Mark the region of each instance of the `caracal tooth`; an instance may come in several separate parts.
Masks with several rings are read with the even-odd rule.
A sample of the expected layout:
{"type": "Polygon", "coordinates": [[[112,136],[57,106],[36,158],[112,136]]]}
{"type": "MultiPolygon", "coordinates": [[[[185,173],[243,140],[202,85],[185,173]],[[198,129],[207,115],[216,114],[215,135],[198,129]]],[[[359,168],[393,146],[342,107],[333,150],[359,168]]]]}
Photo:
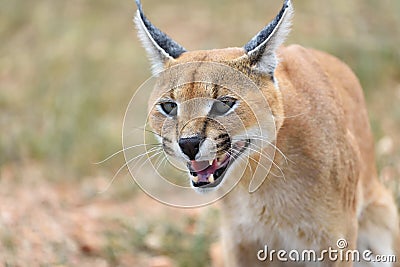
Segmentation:
{"type": "Polygon", "coordinates": [[[208,179],[208,181],[212,184],[215,182],[214,177],[214,176],[215,175],[211,174],[208,179]]]}
{"type": "Polygon", "coordinates": [[[199,178],[197,177],[199,176],[192,176],[192,181],[196,183],[198,183],[199,178]]]}
{"type": "Polygon", "coordinates": [[[209,159],[211,160],[207,160],[209,161],[209,165],[212,165],[213,163],[213,159],[209,159]]]}

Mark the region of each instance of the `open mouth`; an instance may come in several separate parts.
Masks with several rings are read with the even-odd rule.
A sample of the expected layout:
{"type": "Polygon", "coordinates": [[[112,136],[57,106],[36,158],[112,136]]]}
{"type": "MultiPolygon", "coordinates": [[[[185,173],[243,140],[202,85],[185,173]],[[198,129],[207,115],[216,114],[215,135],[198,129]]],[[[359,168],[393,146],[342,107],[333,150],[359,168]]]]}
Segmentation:
{"type": "Polygon", "coordinates": [[[242,154],[249,144],[251,140],[241,140],[234,143],[230,149],[222,155],[210,160],[200,161],[193,160],[188,163],[188,166],[191,176],[192,185],[197,188],[202,188],[215,187],[220,184],[225,173],[228,168],[240,154],[242,154]]]}

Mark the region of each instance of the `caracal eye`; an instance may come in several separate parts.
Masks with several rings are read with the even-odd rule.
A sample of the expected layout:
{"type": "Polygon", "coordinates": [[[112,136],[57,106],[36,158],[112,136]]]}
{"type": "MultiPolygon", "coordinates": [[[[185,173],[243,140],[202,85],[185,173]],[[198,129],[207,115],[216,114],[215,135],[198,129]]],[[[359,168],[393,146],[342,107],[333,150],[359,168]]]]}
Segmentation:
{"type": "Polygon", "coordinates": [[[163,102],[159,104],[163,112],[169,116],[176,116],[177,114],[177,105],[176,103],[171,101],[166,101],[168,102],[163,102]]]}
{"type": "Polygon", "coordinates": [[[235,105],[236,101],[235,99],[231,98],[224,98],[220,99],[217,99],[219,100],[215,101],[211,109],[211,110],[210,114],[220,116],[225,114],[229,111],[230,111],[233,106],[235,105]]]}

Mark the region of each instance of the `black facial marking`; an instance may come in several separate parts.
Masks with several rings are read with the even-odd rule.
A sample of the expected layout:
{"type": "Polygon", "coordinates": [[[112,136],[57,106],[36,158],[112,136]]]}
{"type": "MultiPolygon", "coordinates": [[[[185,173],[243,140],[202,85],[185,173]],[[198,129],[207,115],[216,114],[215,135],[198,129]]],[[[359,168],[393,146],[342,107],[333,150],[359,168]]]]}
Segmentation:
{"type": "Polygon", "coordinates": [[[206,136],[206,131],[210,120],[211,119],[207,117],[203,119],[205,120],[204,121],[201,133],[202,133],[203,136],[206,136]]]}
{"type": "Polygon", "coordinates": [[[216,140],[222,139],[229,138],[229,134],[225,133],[221,134],[216,137],[216,140]]]}
{"type": "Polygon", "coordinates": [[[179,123],[177,123],[179,122],[175,123],[175,136],[177,136],[178,138],[179,134],[179,123]]]}
{"type": "Polygon", "coordinates": [[[162,147],[163,145],[163,149],[165,152],[166,153],[169,155],[174,155],[174,150],[169,147],[164,143],[166,142],[163,142],[162,147]]]}
{"type": "Polygon", "coordinates": [[[212,90],[212,98],[216,99],[218,96],[218,91],[219,87],[218,89],[219,86],[217,85],[213,85],[212,90]]]}
{"type": "Polygon", "coordinates": [[[216,145],[217,149],[219,149],[221,151],[226,151],[230,148],[231,144],[230,140],[228,139],[229,140],[224,140],[224,141],[216,145]]]}
{"type": "Polygon", "coordinates": [[[163,141],[165,142],[172,143],[172,140],[169,139],[165,137],[163,137],[163,141]]]}
{"type": "Polygon", "coordinates": [[[170,90],[170,94],[169,95],[172,100],[176,100],[175,94],[175,90],[171,89],[173,90],[170,90]]]}
{"type": "Polygon", "coordinates": [[[231,140],[229,135],[225,133],[224,134],[220,134],[215,140],[221,140],[220,142],[216,144],[216,149],[217,147],[218,151],[228,151],[231,147],[231,140]]]}

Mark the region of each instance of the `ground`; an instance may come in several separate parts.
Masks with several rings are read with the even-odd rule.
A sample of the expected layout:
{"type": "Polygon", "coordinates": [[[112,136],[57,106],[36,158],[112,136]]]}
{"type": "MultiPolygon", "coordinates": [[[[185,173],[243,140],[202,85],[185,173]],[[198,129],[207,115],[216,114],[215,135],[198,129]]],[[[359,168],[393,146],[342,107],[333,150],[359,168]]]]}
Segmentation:
{"type": "MultiPolygon", "coordinates": [[[[208,249],[216,239],[215,230],[217,214],[212,208],[191,210],[183,210],[166,207],[144,194],[137,193],[135,197],[121,198],[121,193],[112,189],[102,192],[107,186],[108,178],[87,178],[84,183],[56,182],[43,181],[42,172],[34,163],[22,168],[9,166],[1,169],[0,191],[1,195],[0,214],[0,262],[6,266],[166,266],[205,266],[200,264],[209,263],[208,249]],[[172,258],[177,252],[181,253],[178,258],[172,258]],[[23,183],[17,181],[19,177],[24,177],[23,183]],[[197,254],[198,258],[190,253],[197,254]],[[214,223],[209,220],[214,218],[214,223]]],[[[128,179],[125,185],[123,181],[116,181],[114,188],[128,187],[133,191],[137,191],[128,179]]]]}

